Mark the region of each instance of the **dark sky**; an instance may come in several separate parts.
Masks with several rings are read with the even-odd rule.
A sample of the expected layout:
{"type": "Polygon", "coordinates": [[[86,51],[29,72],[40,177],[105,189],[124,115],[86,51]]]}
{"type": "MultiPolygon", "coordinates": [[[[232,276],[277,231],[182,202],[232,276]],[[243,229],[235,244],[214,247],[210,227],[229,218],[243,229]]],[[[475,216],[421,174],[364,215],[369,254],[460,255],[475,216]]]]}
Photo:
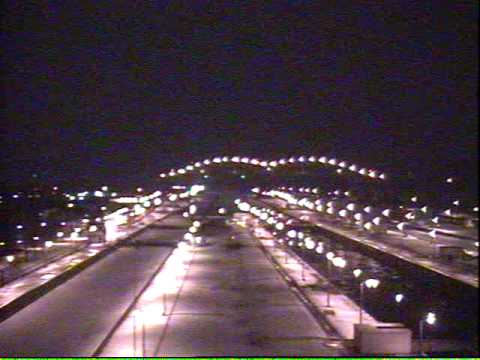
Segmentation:
{"type": "Polygon", "coordinates": [[[23,183],[33,172],[64,185],[146,183],[153,176],[170,167],[216,154],[243,154],[277,158],[283,154],[326,154],[399,173],[410,169],[423,179],[460,172],[476,185],[478,130],[477,82],[478,72],[478,1],[310,1],[240,2],[236,3],[195,1],[129,1],[36,1],[34,5],[21,1],[5,1],[3,12],[3,86],[5,99],[2,167],[6,184],[23,183]]]}

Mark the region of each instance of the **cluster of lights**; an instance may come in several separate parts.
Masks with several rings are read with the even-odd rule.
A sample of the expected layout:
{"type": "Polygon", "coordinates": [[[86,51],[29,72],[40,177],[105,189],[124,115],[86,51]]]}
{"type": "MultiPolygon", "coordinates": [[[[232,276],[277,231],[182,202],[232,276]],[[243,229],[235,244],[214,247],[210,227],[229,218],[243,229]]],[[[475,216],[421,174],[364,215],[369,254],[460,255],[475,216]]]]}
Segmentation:
{"type": "Polygon", "coordinates": [[[344,171],[350,171],[369,178],[385,180],[387,176],[379,171],[379,170],[363,168],[355,164],[350,164],[345,161],[334,158],[328,158],[324,156],[319,157],[315,156],[303,156],[286,158],[282,158],[278,160],[274,160],[268,161],[255,158],[235,156],[231,157],[227,156],[219,156],[193,163],[181,168],[176,169],[172,169],[167,173],[160,173],[161,178],[173,177],[186,174],[198,170],[202,171],[204,167],[227,163],[252,165],[260,167],[270,171],[274,168],[284,166],[289,164],[318,163],[336,168],[336,172],[340,174],[344,171]]]}
{"type": "MultiPolygon", "coordinates": [[[[388,208],[380,208],[369,205],[365,206],[354,202],[350,199],[351,193],[348,191],[337,190],[329,192],[330,198],[313,198],[312,194],[318,194],[319,188],[300,188],[296,190],[292,187],[286,188],[281,186],[280,190],[276,190],[262,191],[258,188],[252,189],[252,192],[266,196],[282,199],[291,205],[302,207],[308,210],[314,210],[318,212],[337,217],[350,223],[354,223],[359,226],[368,231],[374,231],[385,230],[388,225],[394,226],[403,233],[408,221],[413,221],[417,219],[418,215],[415,211],[411,211],[404,215],[405,221],[396,222],[392,218],[392,209],[388,208]],[[307,193],[308,197],[298,197],[293,194],[294,190],[303,193],[307,193]]],[[[430,207],[422,206],[418,211],[428,217],[430,211],[430,207]]],[[[434,216],[430,221],[438,226],[439,223],[439,216],[434,216]]],[[[452,216],[451,208],[443,212],[442,216],[452,216]]],[[[432,238],[436,238],[436,231],[433,230],[428,233],[432,238]]],[[[414,196],[411,200],[418,201],[418,197],[414,196]]]]}
{"type": "Polygon", "coordinates": [[[296,230],[289,226],[290,220],[292,219],[286,219],[285,215],[277,212],[273,209],[266,208],[264,207],[260,208],[253,206],[247,202],[236,199],[235,203],[240,211],[248,212],[259,220],[274,228],[277,231],[285,234],[285,239],[281,239],[277,240],[282,244],[285,243],[289,246],[297,245],[299,247],[314,251],[319,254],[323,253],[324,247],[323,243],[315,240],[301,232],[296,230]]]}
{"type": "MultiPolygon", "coordinates": [[[[244,212],[248,212],[260,220],[275,228],[278,231],[283,231],[285,235],[285,239],[278,239],[279,243],[288,245],[289,246],[297,246],[309,250],[314,251],[318,254],[324,254],[324,243],[313,239],[309,236],[298,230],[288,227],[288,221],[284,222],[285,220],[284,215],[279,213],[272,209],[264,208],[258,208],[244,201],[237,199],[235,202],[239,210],[244,212]]],[[[332,251],[328,251],[325,255],[326,259],[334,266],[340,268],[345,268],[347,265],[347,260],[340,256],[338,256],[332,251]]],[[[368,279],[362,282],[362,286],[364,285],[368,288],[375,288],[379,286],[380,281],[376,279],[368,279]]],[[[357,279],[362,273],[362,269],[356,269],[352,272],[357,279]]],[[[404,298],[401,294],[396,297],[397,302],[404,298]]]]}
{"type": "Polygon", "coordinates": [[[337,197],[342,196],[345,198],[338,198],[330,199],[318,198],[313,200],[308,197],[298,198],[294,195],[288,192],[279,190],[261,191],[262,195],[268,196],[274,198],[279,198],[291,205],[295,205],[310,210],[314,210],[320,213],[325,213],[329,215],[336,216],[349,221],[353,221],[368,231],[373,230],[381,226],[384,222],[390,218],[391,213],[391,209],[376,209],[371,206],[361,206],[353,202],[349,198],[350,193],[337,190],[331,193],[337,197]]]}
{"type": "Polygon", "coordinates": [[[189,228],[187,233],[184,234],[183,239],[191,245],[201,245],[203,241],[203,240],[202,236],[196,235],[201,227],[201,222],[197,220],[195,220],[189,228]]]}
{"type": "MultiPolygon", "coordinates": [[[[102,186],[100,190],[89,191],[85,191],[79,192],[74,195],[75,194],[64,193],[63,195],[70,201],[76,201],[74,200],[82,201],[86,198],[91,196],[101,198],[105,197],[109,194],[107,193],[109,189],[108,186],[102,186]]],[[[111,192],[109,197],[115,198],[118,194],[115,192],[111,192]]],[[[73,206],[68,206],[71,207],[73,206]]]]}
{"type": "MultiPolygon", "coordinates": [[[[286,234],[286,240],[281,239],[277,240],[282,244],[285,243],[289,246],[294,246],[295,244],[299,247],[314,251],[318,254],[324,253],[324,245],[321,241],[316,241],[302,232],[296,230],[285,225],[289,221],[285,222],[284,215],[279,213],[274,210],[263,207],[258,208],[245,201],[236,198],[235,203],[240,211],[250,213],[258,219],[275,228],[275,230],[282,231],[286,234]]],[[[337,268],[345,268],[347,265],[347,260],[340,256],[337,256],[332,250],[325,254],[327,261],[337,268]]],[[[377,288],[380,284],[379,279],[368,278],[359,282],[362,289],[361,293],[363,293],[363,287],[371,289],[377,288]]],[[[429,312],[423,321],[427,322],[428,324],[433,325],[436,321],[435,313],[429,312]]],[[[398,304],[404,300],[404,295],[398,292],[393,299],[398,304]]],[[[364,272],[360,269],[356,268],[352,272],[355,278],[359,278],[364,272]]],[[[363,309],[360,306],[360,318],[363,309]]],[[[254,189],[257,194],[260,189],[254,189]]]]}
{"type": "Polygon", "coordinates": [[[180,199],[186,199],[184,198],[194,197],[198,195],[202,192],[207,188],[203,185],[192,185],[189,189],[183,192],[179,193],[171,193],[167,195],[167,199],[172,202],[174,202],[180,199]]]}

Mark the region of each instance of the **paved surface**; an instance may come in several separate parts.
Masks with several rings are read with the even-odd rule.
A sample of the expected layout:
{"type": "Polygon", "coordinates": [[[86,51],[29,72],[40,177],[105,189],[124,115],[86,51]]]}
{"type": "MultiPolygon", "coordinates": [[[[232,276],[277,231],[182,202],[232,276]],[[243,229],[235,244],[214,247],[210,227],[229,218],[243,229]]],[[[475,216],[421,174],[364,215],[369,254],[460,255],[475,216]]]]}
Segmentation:
{"type": "Polygon", "coordinates": [[[342,353],[341,349],[330,346],[331,340],[292,291],[245,229],[236,228],[235,239],[230,238],[231,230],[218,228],[214,236],[208,238],[209,246],[190,249],[174,267],[174,291],[161,288],[168,280],[161,281],[162,272],[138,302],[137,308],[118,329],[100,355],[105,356],[267,356],[334,356],[342,353]],[[165,299],[167,312],[163,314],[165,299]],[[135,314],[144,314],[139,317],[135,314]]]}
{"type": "MultiPolygon", "coordinates": [[[[4,306],[33,289],[44,284],[64,272],[90,258],[112,244],[96,243],[88,246],[83,244],[81,249],[77,250],[76,252],[70,255],[63,255],[55,261],[39,266],[37,270],[33,271],[26,275],[5,285],[0,288],[0,308],[4,306]]],[[[123,238],[133,234],[158,220],[168,215],[168,212],[161,208],[156,211],[146,216],[143,221],[135,224],[123,230],[119,236],[123,238]]],[[[62,246],[62,243],[56,242],[56,247],[62,246]]],[[[68,243],[66,246],[71,247],[68,243]]],[[[164,221],[168,221],[167,217],[164,221]]]]}
{"type": "Polygon", "coordinates": [[[36,250],[29,250],[28,261],[11,264],[4,263],[0,265],[0,287],[5,285],[15,280],[35,271],[48,264],[56,261],[75,252],[84,248],[86,244],[78,243],[69,243],[63,242],[63,243],[56,241],[55,244],[61,243],[61,246],[55,246],[47,248],[42,244],[37,247],[31,247],[36,250]]]}
{"type": "MultiPolygon", "coordinates": [[[[323,313],[323,315],[343,339],[353,340],[354,336],[354,324],[359,322],[359,306],[346,296],[336,289],[329,283],[328,279],[317,272],[290,249],[287,247],[279,247],[275,245],[273,240],[260,239],[261,242],[264,247],[296,284],[301,287],[304,294],[313,305],[323,313]],[[327,306],[327,295],[330,299],[330,306],[327,306]]],[[[363,309],[363,323],[376,326],[385,324],[378,321],[363,309]]]]}
{"type": "MultiPolygon", "coordinates": [[[[154,246],[123,247],[91,266],[0,324],[0,347],[2,356],[90,356],[132,302],[134,296],[171,252],[171,247],[154,246]]],[[[159,229],[152,228],[146,230],[136,237],[137,241],[159,242],[181,236],[184,231],[159,229]]]]}

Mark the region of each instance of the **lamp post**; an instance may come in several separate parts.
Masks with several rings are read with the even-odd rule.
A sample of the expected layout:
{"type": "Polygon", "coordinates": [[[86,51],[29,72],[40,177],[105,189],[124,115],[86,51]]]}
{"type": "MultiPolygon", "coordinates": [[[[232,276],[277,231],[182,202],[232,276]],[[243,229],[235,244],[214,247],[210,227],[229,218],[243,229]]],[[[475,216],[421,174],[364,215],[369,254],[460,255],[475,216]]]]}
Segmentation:
{"type": "Polygon", "coordinates": [[[301,277],[302,281],[306,282],[304,281],[306,281],[305,274],[305,270],[304,263],[302,260],[301,265],[301,277]]]}
{"type": "MultiPolygon", "coordinates": [[[[328,279],[330,282],[331,272],[331,261],[335,256],[333,252],[329,252],[326,254],[327,262],[328,275],[328,279]]],[[[330,307],[330,292],[328,288],[327,291],[327,307],[330,307]]]]}
{"type": "Polygon", "coordinates": [[[396,227],[400,232],[402,232],[403,237],[407,237],[407,234],[405,232],[405,227],[406,223],[405,222],[401,222],[397,224],[396,227]]]}
{"type": "Polygon", "coordinates": [[[135,309],[132,314],[133,326],[133,356],[137,356],[137,336],[136,332],[137,328],[137,319],[140,320],[141,324],[141,346],[142,356],[145,357],[146,355],[146,336],[145,321],[145,317],[143,313],[140,309],[135,309]]]}
{"type": "Polygon", "coordinates": [[[395,301],[397,305],[396,308],[398,319],[402,319],[404,317],[400,316],[402,315],[401,307],[400,309],[400,304],[403,300],[404,299],[404,295],[400,293],[399,293],[395,295],[395,301]]]}
{"type": "Polygon", "coordinates": [[[430,325],[433,325],[436,321],[436,317],[434,313],[430,312],[426,315],[426,317],[421,319],[419,323],[419,329],[420,337],[419,350],[421,355],[426,355],[423,351],[424,330],[424,326],[425,322],[430,325]]]}
{"type": "Polygon", "coordinates": [[[377,288],[380,283],[380,281],[376,279],[368,279],[360,283],[360,300],[359,319],[359,323],[362,324],[363,322],[363,312],[364,292],[364,285],[368,288],[377,288]]]}

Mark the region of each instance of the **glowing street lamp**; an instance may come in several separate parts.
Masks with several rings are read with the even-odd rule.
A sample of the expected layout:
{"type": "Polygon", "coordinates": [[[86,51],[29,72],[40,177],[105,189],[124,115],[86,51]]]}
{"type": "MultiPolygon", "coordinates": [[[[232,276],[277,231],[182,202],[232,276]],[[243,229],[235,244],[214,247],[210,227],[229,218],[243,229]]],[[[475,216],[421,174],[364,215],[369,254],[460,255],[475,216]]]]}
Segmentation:
{"type": "Polygon", "coordinates": [[[284,229],[285,226],[283,222],[279,222],[275,224],[275,228],[280,231],[284,229]]]}
{"type": "Polygon", "coordinates": [[[362,273],[362,270],[357,268],[358,269],[354,269],[353,271],[353,275],[356,277],[354,278],[358,278],[362,273]]]}
{"type": "Polygon", "coordinates": [[[248,212],[249,211],[251,207],[250,204],[249,204],[245,202],[242,202],[237,205],[239,209],[240,210],[246,212],[248,212]]]}
{"type": "Polygon", "coordinates": [[[287,233],[287,236],[291,238],[295,238],[297,235],[297,234],[296,230],[291,229],[291,231],[290,229],[287,233]]]}
{"type": "Polygon", "coordinates": [[[348,205],[347,203],[346,209],[350,211],[354,211],[355,209],[355,204],[353,203],[349,203],[348,205]]]}
{"type": "MultiPolygon", "coordinates": [[[[326,255],[327,260],[328,278],[330,282],[331,272],[331,263],[334,258],[335,258],[335,254],[332,252],[328,252],[326,255]]],[[[327,291],[327,302],[326,306],[329,307],[330,307],[330,292],[328,288],[327,291]]]]}
{"type": "Polygon", "coordinates": [[[324,250],[324,247],[322,242],[318,242],[316,248],[315,247],[315,252],[318,254],[322,254],[324,250]]]}
{"type": "Polygon", "coordinates": [[[368,231],[372,230],[373,228],[373,224],[370,222],[366,222],[368,223],[365,223],[363,227],[368,231]]]}
{"type": "Polygon", "coordinates": [[[341,257],[335,257],[331,260],[333,264],[333,265],[340,268],[344,268],[345,267],[347,263],[346,260],[341,257]]]}
{"type": "Polygon", "coordinates": [[[430,238],[430,244],[433,245],[434,241],[435,240],[437,236],[436,231],[436,229],[432,229],[434,230],[431,230],[428,234],[430,238]]]}
{"type": "Polygon", "coordinates": [[[363,313],[364,293],[364,287],[371,288],[377,288],[380,283],[380,281],[376,279],[368,279],[360,283],[360,298],[359,319],[359,323],[362,324],[363,322],[363,313]]]}
{"type": "Polygon", "coordinates": [[[404,295],[402,294],[397,294],[396,293],[395,298],[396,303],[400,303],[404,298],[404,295]]]}
{"type": "Polygon", "coordinates": [[[420,343],[420,351],[421,355],[425,355],[423,351],[424,327],[425,322],[429,325],[434,325],[436,321],[436,317],[434,313],[430,312],[425,316],[426,317],[421,319],[419,323],[420,343]]]}
{"type": "Polygon", "coordinates": [[[354,215],[354,219],[359,222],[361,222],[363,218],[363,215],[361,213],[357,213],[354,215]]]}

